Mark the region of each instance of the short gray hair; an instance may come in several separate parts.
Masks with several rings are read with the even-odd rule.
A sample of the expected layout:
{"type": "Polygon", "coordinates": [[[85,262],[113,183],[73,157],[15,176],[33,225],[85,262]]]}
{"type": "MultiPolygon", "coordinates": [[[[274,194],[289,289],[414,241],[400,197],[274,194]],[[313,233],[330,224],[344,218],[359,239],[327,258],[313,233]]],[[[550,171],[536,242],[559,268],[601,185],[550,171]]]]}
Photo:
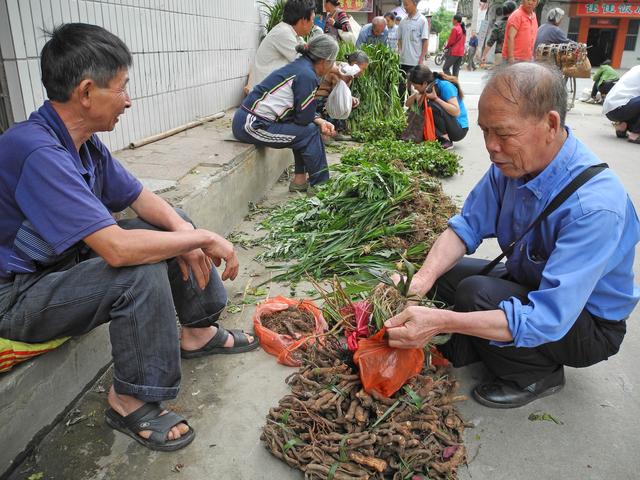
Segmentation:
{"type": "Polygon", "coordinates": [[[384,24],[386,27],[386,22],[384,17],[382,16],[377,16],[372,19],[372,25],[379,24],[384,24]]]}
{"type": "Polygon", "coordinates": [[[337,57],[339,47],[336,41],[330,36],[326,34],[315,35],[307,44],[300,44],[296,47],[296,51],[310,58],[314,62],[321,60],[335,61],[337,57]]]}
{"type": "Polygon", "coordinates": [[[360,50],[356,50],[351,53],[347,54],[345,58],[349,64],[358,64],[356,65],[369,64],[370,60],[367,54],[360,50]]]}
{"type": "Polygon", "coordinates": [[[528,62],[522,62],[511,65],[501,66],[492,70],[489,74],[489,79],[484,89],[483,94],[491,89],[507,101],[517,106],[521,115],[525,117],[533,117],[540,120],[552,111],[556,111],[560,117],[561,126],[564,127],[567,109],[567,93],[562,74],[557,67],[544,64],[528,62]]]}
{"type": "Polygon", "coordinates": [[[550,22],[555,24],[559,24],[563,17],[564,17],[565,13],[561,8],[553,8],[548,12],[547,16],[547,20],[550,22]]]}

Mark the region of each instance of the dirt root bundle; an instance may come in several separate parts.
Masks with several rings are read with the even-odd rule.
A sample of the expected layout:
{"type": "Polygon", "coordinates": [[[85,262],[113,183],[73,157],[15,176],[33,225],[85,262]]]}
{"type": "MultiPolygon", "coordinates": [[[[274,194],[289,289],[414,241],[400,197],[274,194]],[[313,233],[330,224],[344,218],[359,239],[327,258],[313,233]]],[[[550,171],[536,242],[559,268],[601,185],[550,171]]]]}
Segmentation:
{"type": "Polygon", "coordinates": [[[349,363],[343,347],[335,338],[329,338],[322,349],[310,353],[305,365],[287,379],[292,393],[282,398],[277,407],[270,409],[261,438],[273,455],[305,473],[305,478],[362,479],[402,479],[413,474],[426,474],[431,479],[456,479],[458,466],[466,462],[466,452],[461,440],[465,425],[453,404],[465,397],[455,395],[457,382],[433,370],[426,369],[391,398],[371,396],[362,389],[359,376],[349,363]]]}

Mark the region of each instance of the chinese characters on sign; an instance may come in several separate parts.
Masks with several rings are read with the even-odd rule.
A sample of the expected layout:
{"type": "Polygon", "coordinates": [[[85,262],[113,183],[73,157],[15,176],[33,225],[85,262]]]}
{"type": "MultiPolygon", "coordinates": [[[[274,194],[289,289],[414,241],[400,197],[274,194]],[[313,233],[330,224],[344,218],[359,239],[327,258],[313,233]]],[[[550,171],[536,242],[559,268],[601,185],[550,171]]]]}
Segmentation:
{"type": "Polygon", "coordinates": [[[373,0],[341,0],[341,4],[340,8],[345,11],[350,12],[373,12],[373,0]]]}
{"type": "Polygon", "coordinates": [[[625,2],[613,2],[605,3],[596,2],[592,3],[579,3],[577,6],[577,16],[605,16],[628,17],[640,17],[640,4],[629,4],[625,2]]]}

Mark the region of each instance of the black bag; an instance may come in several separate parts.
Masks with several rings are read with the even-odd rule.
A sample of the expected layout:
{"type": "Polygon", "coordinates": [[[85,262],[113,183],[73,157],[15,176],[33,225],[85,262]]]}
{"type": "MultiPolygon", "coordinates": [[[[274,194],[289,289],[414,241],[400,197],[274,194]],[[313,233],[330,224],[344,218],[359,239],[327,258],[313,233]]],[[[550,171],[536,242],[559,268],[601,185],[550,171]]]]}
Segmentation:
{"type": "Polygon", "coordinates": [[[422,112],[416,112],[411,108],[407,113],[407,126],[399,138],[405,141],[410,141],[416,143],[422,143],[424,140],[424,116],[422,112]]]}

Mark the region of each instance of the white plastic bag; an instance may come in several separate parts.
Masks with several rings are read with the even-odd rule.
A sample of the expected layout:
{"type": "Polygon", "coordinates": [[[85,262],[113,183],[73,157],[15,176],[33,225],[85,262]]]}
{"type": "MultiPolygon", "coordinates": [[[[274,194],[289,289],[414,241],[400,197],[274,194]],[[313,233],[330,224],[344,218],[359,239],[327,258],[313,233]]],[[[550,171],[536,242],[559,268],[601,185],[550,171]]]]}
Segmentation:
{"type": "Polygon", "coordinates": [[[332,118],[338,120],[345,120],[350,116],[352,108],[352,95],[350,90],[346,83],[343,80],[339,80],[329,95],[326,104],[326,113],[332,118]]]}

